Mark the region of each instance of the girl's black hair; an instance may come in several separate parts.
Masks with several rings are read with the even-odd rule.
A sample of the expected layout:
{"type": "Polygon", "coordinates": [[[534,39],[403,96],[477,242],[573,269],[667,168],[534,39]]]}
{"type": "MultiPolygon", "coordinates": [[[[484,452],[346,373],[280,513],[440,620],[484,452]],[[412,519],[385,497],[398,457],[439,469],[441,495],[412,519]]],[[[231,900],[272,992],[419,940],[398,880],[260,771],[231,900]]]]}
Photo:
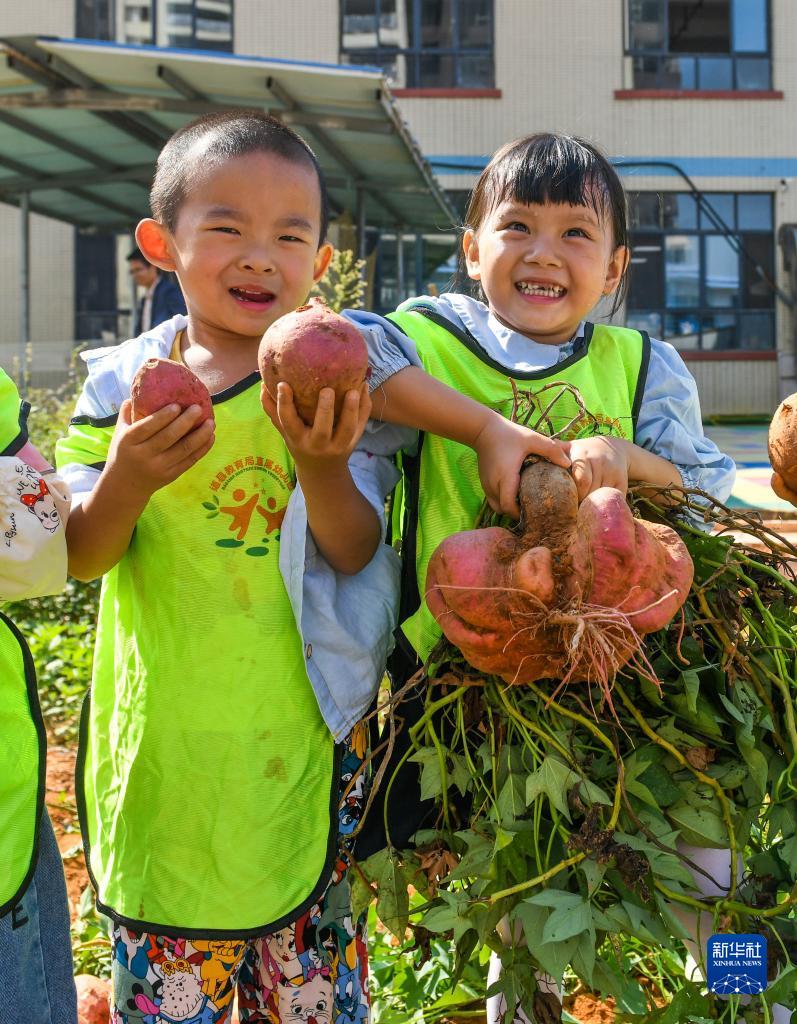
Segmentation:
{"type": "MultiPolygon", "coordinates": [[[[466,210],[464,227],[477,232],[493,211],[506,200],[527,204],[563,204],[588,206],[611,224],[615,247],[628,246],[626,197],[620,178],[608,159],[596,146],[578,137],[556,133],[537,133],[508,143],[496,152],[474,186],[466,210]]],[[[627,271],[616,290],[612,308],[612,316],[623,302],[627,288],[627,271]]],[[[461,285],[468,281],[463,252],[459,252],[458,281],[461,285]]]]}
{"type": "Polygon", "coordinates": [[[324,177],[314,152],[302,138],[279,120],[259,110],[234,109],[202,116],[177,131],[166,143],[158,156],[155,174],[150,194],[150,204],[153,217],[173,231],[175,227],[180,208],[196,177],[202,172],[229,159],[258,152],[271,153],[287,161],[309,165],[316,172],[320,191],[321,219],[319,245],[325,241],[329,219],[329,201],[324,177]],[[202,147],[196,145],[202,140],[207,140],[202,147]]]}

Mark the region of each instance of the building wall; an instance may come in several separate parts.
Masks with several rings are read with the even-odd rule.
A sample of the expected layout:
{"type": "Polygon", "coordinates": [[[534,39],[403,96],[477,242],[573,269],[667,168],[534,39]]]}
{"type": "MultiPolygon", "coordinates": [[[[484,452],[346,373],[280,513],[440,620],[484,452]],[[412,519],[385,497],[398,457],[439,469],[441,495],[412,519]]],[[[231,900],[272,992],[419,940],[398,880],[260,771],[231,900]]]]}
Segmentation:
{"type": "MultiPolygon", "coordinates": [[[[72,227],[50,219],[32,215],[30,228],[31,341],[40,345],[46,341],[70,342],[73,334],[73,302],[72,227]]],[[[0,307],[5,312],[0,321],[0,365],[10,365],[19,359],[19,284],[20,280],[19,215],[17,208],[0,203],[0,236],[6,241],[0,250],[0,307]]],[[[70,36],[74,35],[75,15],[75,0],[27,0],[19,4],[4,3],[0,15],[0,36],[34,33],[70,36]]],[[[44,356],[47,365],[56,364],[59,368],[64,358],[61,344],[44,356]]]]}
{"type": "Polygon", "coordinates": [[[287,3],[282,0],[235,0],[234,25],[235,52],[240,54],[337,64],[339,60],[339,0],[293,0],[287,3]]]}

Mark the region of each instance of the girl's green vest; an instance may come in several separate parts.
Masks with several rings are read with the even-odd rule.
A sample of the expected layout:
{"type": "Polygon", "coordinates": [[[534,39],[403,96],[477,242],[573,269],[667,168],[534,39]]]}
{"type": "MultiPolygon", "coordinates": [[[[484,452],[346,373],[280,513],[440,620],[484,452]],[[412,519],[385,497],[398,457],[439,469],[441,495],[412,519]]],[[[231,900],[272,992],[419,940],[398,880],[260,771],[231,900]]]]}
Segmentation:
{"type": "MultiPolygon", "coordinates": [[[[213,397],[217,437],[210,452],[182,476],[153,495],[137,523],[128,551],[103,580],[92,689],[83,711],[79,764],[79,805],[90,871],[102,911],[135,929],[191,937],[242,937],[271,932],[293,920],[318,898],[331,876],[337,841],[338,750],[322,718],[305,668],[305,653],[279,568],[280,526],[296,479],[290,453],[260,406],[258,374],[213,397]]],[[[96,463],[96,452],[108,446],[112,423],[74,420],[69,437],[59,450],[59,461],[96,463]]]]}
{"type": "MultiPolygon", "coordinates": [[[[427,304],[412,299],[388,318],[413,340],[425,371],[445,384],[509,417],[514,401],[511,380],[521,394],[534,393],[537,409],[544,410],[555,397],[555,402],[537,429],[546,433],[564,430],[564,439],[600,433],[633,439],[647,371],[650,343],[646,334],[623,328],[586,323],[584,339],[570,356],[547,370],[510,375],[493,360],[472,335],[455,327],[427,304]],[[593,419],[574,423],[580,411],[572,394],[559,387],[542,388],[561,381],[577,389],[593,419]]],[[[402,490],[394,502],[393,534],[402,538],[403,580],[400,619],[404,633],[420,659],[425,660],[439,637],[441,630],[422,600],[428,563],[438,544],[450,534],[473,528],[484,498],[479,479],[477,459],[473,449],[433,435],[422,435],[417,456],[403,459],[402,490]]]]}
{"type": "Polygon", "coordinates": [[[0,865],[0,917],[13,908],[22,896],[34,873],[37,856],[39,824],[44,804],[46,739],[37,693],[35,669],[27,644],[18,630],[6,616],[0,613],[0,865]]]}

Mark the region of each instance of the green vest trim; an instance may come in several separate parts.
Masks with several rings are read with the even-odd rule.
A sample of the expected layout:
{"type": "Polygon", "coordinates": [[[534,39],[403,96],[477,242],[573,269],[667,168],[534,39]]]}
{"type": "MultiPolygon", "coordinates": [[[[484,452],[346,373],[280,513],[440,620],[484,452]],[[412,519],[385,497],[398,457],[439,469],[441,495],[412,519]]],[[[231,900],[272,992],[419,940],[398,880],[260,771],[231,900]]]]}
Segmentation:
{"type": "MultiPolygon", "coordinates": [[[[259,373],[214,396],[217,428],[215,445],[201,461],[152,496],[138,521],[128,551],[103,580],[92,686],[81,713],[77,799],[89,873],[101,912],[129,928],[182,937],[243,938],[276,932],[317,902],[329,882],[337,855],[341,745],[336,745],[322,717],[306,669],[305,654],[279,567],[280,527],[295,480],[292,457],[259,405],[259,373]]],[[[105,461],[113,422],[80,417],[59,449],[60,461],[92,465],[105,461]]]]}
{"type": "MultiPolygon", "coordinates": [[[[426,371],[470,397],[508,415],[512,404],[507,382],[514,379],[521,390],[536,390],[529,382],[547,383],[562,380],[578,387],[589,410],[600,418],[599,431],[633,440],[650,358],[650,338],[642,331],[586,323],[583,341],[567,359],[541,371],[507,373],[467,330],[460,330],[425,303],[411,300],[388,318],[413,340],[426,371]]],[[[399,618],[403,634],[421,659],[426,657],[441,633],[420,597],[430,556],[440,541],[452,533],[471,528],[483,499],[474,452],[442,438],[420,436],[416,456],[401,455],[402,491],[394,503],[393,534],[402,538],[402,582],[399,618]]],[[[554,417],[554,427],[560,429],[571,419],[577,408],[568,395],[556,405],[562,411],[554,417]]]]}
{"type": "Polygon", "coordinates": [[[2,683],[0,694],[0,716],[3,722],[3,732],[0,738],[0,862],[2,869],[0,880],[0,918],[18,903],[31,881],[38,857],[39,828],[44,806],[46,763],[46,736],[38,698],[35,667],[27,644],[18,628],[0,611],[0,676],[2,683]]]}

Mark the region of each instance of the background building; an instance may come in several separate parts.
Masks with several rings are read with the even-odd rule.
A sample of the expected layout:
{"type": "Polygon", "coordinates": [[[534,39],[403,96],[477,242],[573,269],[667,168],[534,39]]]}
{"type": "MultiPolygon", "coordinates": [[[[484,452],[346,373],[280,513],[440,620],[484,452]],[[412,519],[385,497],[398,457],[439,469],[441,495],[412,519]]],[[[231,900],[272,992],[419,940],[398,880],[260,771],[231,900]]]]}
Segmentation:
{"type": "MultiPolygon", "coordinates": [[[[23,10],[3,11],[0,34],[32,33],[116,39],[120,42],[382,67],[413,135],[461,210],[471,184],[493,150],[510,139],[535,130],[559,129],[595,139],[621,166],[631,198],[634,263],[624,319],[674,343],[691,363],[707,414],[759,414],[772,410],[780,393],[795,391],[793,287],[789,272],[797,213],[797,155],[793,127],[797,120],[797,5],[788,0],[299,0],[286,4],[271,0],[30,0],[23,10]]],[[[36,217],[32,228],[33,290],[32,335],[35,345],[57,337],[88,338],[116,327],[115,311],[129,293],[116,259],[118,244],[112,236],[81,234],[64,225],[36,217]]],[[[395,235],[371,233],[369,240],[374,281],[373,304],[384,310],[414,290],[445,286],[451,276],[456,238],[443,222],[440,231],[409,240],[402,274],[397,269],[395,235]]],[[[0,345],[16,340],[14,247],[3,253],[6,318],[0,328],[0,345]]],[[[14,212],[0,206],[0,225],[12,236],[16,225],[14,212]]]]}

